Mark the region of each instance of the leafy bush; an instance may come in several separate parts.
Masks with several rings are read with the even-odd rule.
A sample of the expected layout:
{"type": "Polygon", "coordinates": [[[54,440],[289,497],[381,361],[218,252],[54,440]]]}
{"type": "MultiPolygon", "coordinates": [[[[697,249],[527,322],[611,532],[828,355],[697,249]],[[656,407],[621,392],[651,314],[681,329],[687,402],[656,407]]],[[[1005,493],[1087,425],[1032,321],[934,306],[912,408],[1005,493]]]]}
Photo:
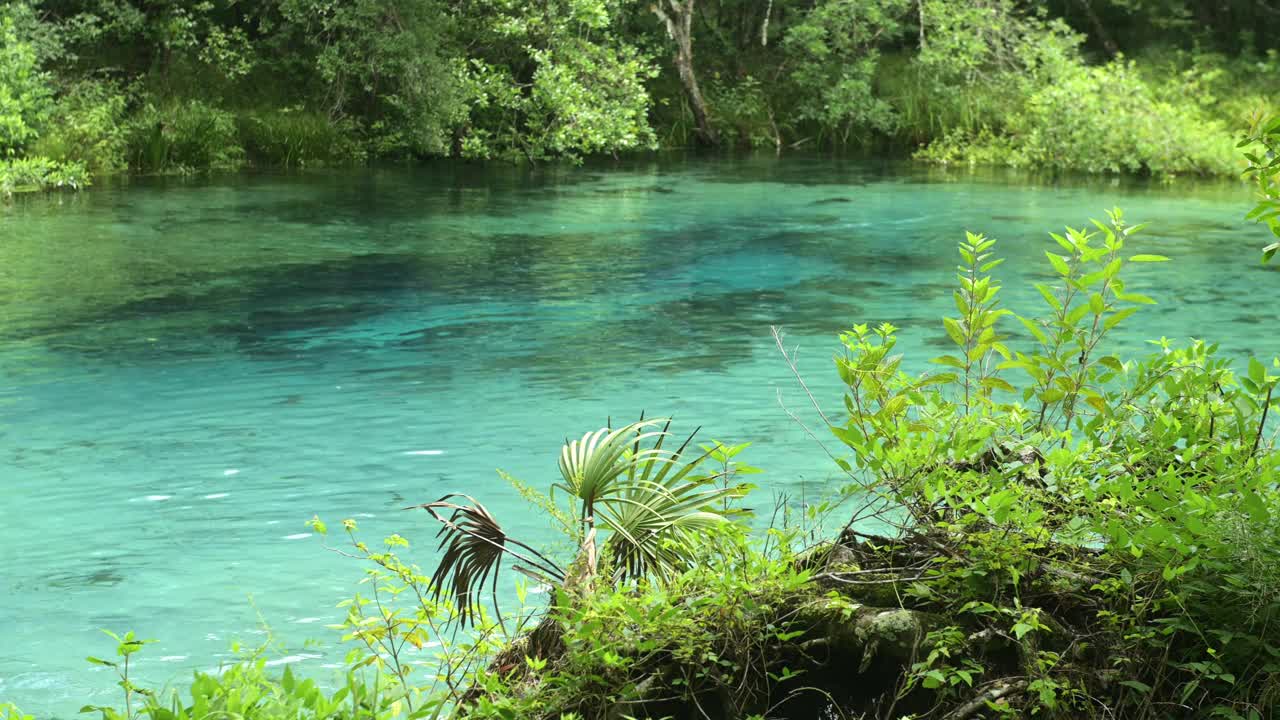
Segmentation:
{"type": "Polygon", "coordinates": [[[337,111],[359,119],[376,155],[445,154],[450,148],[452,130],[467,114],[461,87],[463,59],[454,55],[453,39],[448,36],[455,23],[442,3],[413,0],[356,0],[339,4],[323,0],[282,0],[280,10],[288,28],[301,35],[301,46],[315,49],[314,73],[323,84],[323,102],[337,111]]]}
{"type": "Polygon", "coordinates": [[[1036,168],[1093,172],[1138,172],[1159,175],[1196,174],[1229,174],[1238,168],[1232,135],[1223,122],[1212,119],[1199,105],[1193,91],[1166,101],[1139,77],[1131,63],[1115,62],[1095,68],[1075,64],[1059,70],[1052,81],[1031,93],[1021,110],[1009,116],[1003,130],[983,129],[976,132],[954,131],[921,150],[916,156],[934,162],[994,163],[1036,168]]]}
{"type": "Polygon", "coordinates": [[[888,131],[894,126],[896,120],[891,106],[874,93],[872,84],[879,60],[879,47],[903,31],[901,18],[908,6],[907,0],[877,0],[869,3],[821,2],[815,5],[800,22],[789,29],[783,40],[783,49],[790,65],[789,81],[796,86],[795,94],[799,99],[795,110],[796,118],[816,122],[820,127],[833,133],[836,144],[846,144],[855,132],[888,131]]]}
{"type": "Polygon", "coordinates": [[[647,119],[649,97],[643,81],[656,74],[648,60],[631,47],[613,48],[591,42],[566,40],[552,50],[534,52],[531,57],[537,64],[528,105],[523,108],[527,115],[525,126],[513,133],[514,144],[523,145],[526,156],[541,159],[553,156],[579,157],[584,154],[624,152],[654,148],[655,140],[647,119]]]}
{"type": "Polygon", "coordinates": [[[1280,616],[1280,497],[1274,477],[1280,458],[1267,432],[1280,378],[1256,359],[1239,376],[1202,341],[1181,349],[1161,340],[1159,354],[1138,363],[1106,354],[1104,340],[1115,326],[1152,299],[1128,290],[1120,275],[1129,263],[1163,259],[1155,256],[1124,256],[1125,242],[1134,232],[1117,213],[1094,234],[1075,229],[1054,237],[1061,249],[1048,253],[1057,280],[1037,287],[1048,306],[1045,318],[1017,317],[1032,338],[1030,349],[1015,352],[1001,328],[1000,286],[987,274],[998,262],[991,253],[993,241],[972,235],[963,246],[956,316],[944,322],[958,352],[935,359],[944,371],[915,377],[900,373],[893,326],[859,327],[843,337],[847,352],[838,365],[848,390],[849,419],[830,428],[854,453],[843,465],[864,491],[905,517],[892,543],[917,549],[930,559],[899,585],[907,608],[964,619],[961,638],[917,668],[917,678],[961,702],[976,695],[967,687],[1003,688],[1037,711],[1077,717],[1107,709],[1128,717],[1152,703],[1175,702],[1186,710],[1176,717],[1263,717],[1280,697],[1280,636],[1270,629],[1280,616]],[[971,658],[989,681],[951,684],[962,657],[971,658]],[[1014,644],[1014,655],[972,640],[985,632],[1014,644]],[[1026,375],[1020,390],[1001,375],[1010,370],[1026,375]]]}
{"type": "MultiPolygon", "coordinates": [[[[139,639],[131,632],[120,635],[104,630],[116,643],[115,659],[89,657],[88,662],[115,671],[123,697],[123,711],[111,706],[89,705],[82,708],[80,713],[98,713],[103,720],[133,720],[138,717],[153,720],[205,720],[216,717],[250,720],[285,720],[307,718],[318,720],[387,720],[402,716],[403,704],[384,686],[388,678],[375,674],[370,678],[355,668],[345,674],[343,683],[334,691],[324,691],[314,680],[297,678],[287,666],[280,675],[269,674],[264,654],[266,646],[255,649],[237,661],[214,672],[196,671],[187,692],[189,701],[176,691],[164,692],[139,686],[130,671],[130,660],[153,641],[139,639]]],[[[31,720],[9,705],[5,720],[31,720]]]]}
{"type": "Polygon", "coordinates": [[[1271,259],[1280,248],[1280,114],[1270,115],[1259,111],[1253,118],[1248,131],[1240,146],[1246,149],[1246,158],[1249,164],[1246,173],[1254,182],[1258,191],[1258,204],[1248,213],[1247,218],[1267,225],[1273,236],[1278,239],[1263,249],[1264,261],[1271,259]]]}
{"type": "Polygon", "coordinates": [[[729,144],[747,148],[757,148],[767,146],[779,147],[781,143],[781,131],[770,103],[770,97],[761,82],[749,75],[733,83],[718,77],[710,79],[706,93],[707,102],[717,109],[717,114],[710,119],[717,135],[729,144]]]}
{"type": "Polygon", "coordinates": [[[55,116],[39,139],[31,147],[31,154],[61,162],[79,163],[95,175],[117,172],[126,168],[127,139],[125,122],[126,96],[116,88],[106,83],[86,81],[74,86],[58,98],[55,116]]]}
{"type": "Polygon", "coordinates": [[[951,134],[1001,133],[1031,93],[1050,82],[1064,68],[1078,65],[1081,37],[1071,32],[1062,22],[1045,19],[1044,14],[1024,11],[1023,4],[1012,0],[997,0],[979,5],[928,0],[916,6],[921,14],[917,52],[893,56],[876,77],[884,99],[891,104],[900,120],[896,135],[917,145],[951,134]]]}
{"type": "Polygon", "coordinates": [[[17,193],[59,189],[77,190],[90,185],[90,176],[84,166],[78,163],[61,163],[44,158],[19,158],[10,160],[0,160],[0,195],[7,197],[17,193]]]}
{"type": "Polygon", "coordinates": [[[894,72],[881,74],[886,93],[904,121],[902,136],[916,143],[928,143],[916,156],[937,163],[997,164],[1057,170],[1211,175],[1230,174],[1240,168],[1232,151],[1231,126],[1214,91],[1238,94],[1238,81],[1222,88],[1221,60],[1207,55],[1152,55],[1140,65],[1121,59],[1095,66],[1087,64],[1078,47],[1083,39],[1059,20],[1047,20],[1043,13],[1025,12],[1012,0],[980,5],[924,2],[919,53],[909,62],[896,62],[894,72]]]}
{"type": "Polygon", "coordinates": [[[159,106],[149,103],[129,121],[128,134],[129,161],[132,166],[143,172],[180,172],[203,169],[226,169],[238,167],[243,161],[244,152],[239,143],[235,118],[232,113],[195,99],[159,106]]]}

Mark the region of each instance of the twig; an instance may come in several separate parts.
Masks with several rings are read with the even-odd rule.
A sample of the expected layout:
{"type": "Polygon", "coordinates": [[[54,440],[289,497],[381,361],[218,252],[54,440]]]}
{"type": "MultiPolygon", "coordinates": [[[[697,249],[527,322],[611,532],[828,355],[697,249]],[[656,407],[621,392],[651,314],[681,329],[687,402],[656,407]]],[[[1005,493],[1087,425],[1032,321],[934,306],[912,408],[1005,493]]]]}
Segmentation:
{"type": "Polygon", "coordinates": [[[800,374],[793,358],[795,351],[789,356],[782,342],[781,329],[777,326],[771,326],[771,332],[775,340],[777,346],[785,361],[800,385],[805,392],[815,409],[828,427],[834,426],[823,412],[807,385],[800,374]]]}
{"type": "Polygon", "coordinates": [[[1262,415],[1257,432],[1251,453],[1251,456],[1256,455],[1264,430],[1274,390],[1274,386],[1270,386],[1268,390],[1263,409],[1262,415]]]}
{"type": "Polygon", "coordinates": [[[987,707],[988,703],[993,703],[1012,694],[1022,692],[1027,684],[1025,680],[1021,680],[994,688],[981,694],[969,702],[944,716],[943,720],[965,720],[987,707]]]}

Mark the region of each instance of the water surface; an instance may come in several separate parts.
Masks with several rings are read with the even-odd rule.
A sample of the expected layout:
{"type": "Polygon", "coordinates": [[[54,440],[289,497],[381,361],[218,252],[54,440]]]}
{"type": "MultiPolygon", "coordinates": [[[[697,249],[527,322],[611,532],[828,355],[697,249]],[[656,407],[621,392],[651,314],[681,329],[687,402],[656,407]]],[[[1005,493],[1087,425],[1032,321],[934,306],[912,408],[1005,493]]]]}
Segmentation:
{"type": "Polygon", "coordinates": [[[549,541],[549,530],[494,473],[499,467],[539,486],[555,478],[558,443],[614,419],[670,413],[682,429],[703,425],[702,438],[754,442],[747,459],[766,470],[761,490],[807,499],[832,489],[837,474],[778,403],[802,411],[803,399],[774,348],[769,326],[782,324],[819,399],[839,406],[830,360],[837,333],[856,322],[893,321],[918,369],[946,343],[937,318],[950,311],[955,244],[967,229],[998,237],[1009,304],[1032,311],[1037,298],[1025,280],[1046,278],[1047,231],[1084,222],[1119,204],[1131,220],[1152,222],[1133,250],[1170,255],[1174,263],[1140,268],[1130,283],[1162,302],[1136,318],[1121,343],[1132,350],[1157,337],[1211,337],[1233,356],[1280,353],[1263,301],[1280,290],[1280,276],[1256,263],[1260,232],[1241,220],[1250,196],[1241,186],[1058,181],[878,168],[817,158],[669,162],[537,171],[459,166],[140,182],[52,199],[25,198],[0,211],[0,695],[41,716],[68,716],[85,703],[114,701],[113,678],[82,660],[111,650],[98,628],[129,629],[158,640],[137,667],[143,679],[157,684],[227,659],[231,641],[262,642],[264,621],[276,642],[270,657],[319,673],[340,663],[344,652],[323,624],[336,622],[362,568],[326,550],[303,524],[310,516],[359,518],[370,540],[397,530],[419,544],[418,560],[430,562],[429,524],[398,509],[461,489],[485,501],[515,534],[549,541]]]}

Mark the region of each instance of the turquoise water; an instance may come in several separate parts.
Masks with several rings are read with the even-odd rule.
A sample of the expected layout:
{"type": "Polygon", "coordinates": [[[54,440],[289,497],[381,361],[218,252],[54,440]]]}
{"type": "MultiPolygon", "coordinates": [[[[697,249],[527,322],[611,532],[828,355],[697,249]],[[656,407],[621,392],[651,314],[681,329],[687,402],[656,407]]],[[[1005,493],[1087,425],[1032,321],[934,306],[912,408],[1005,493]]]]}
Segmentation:
{"type": "Polygon", "coordinates": [[[1174,263],[1140,268],[1130,282],[1162,302],[1135,318],[1121,344],[1139,350],[1149,338],[1208,336],[1234,356],[1280,353],[1266,303],[1280,290],[1280,275],[1257,264],[1258,229],[1241,221],[1250,195],[1239,185],[1052,182],[790,158],[677,162],[536,172],[458,167],[233,177],[101,187],[74,197],[20,200],[0,213],[0,695],[37,714],[68,716],[84,703],[114,701],[113,678],[82,660],[112,650],[98,628],[129,629],[157,640],[137,666],[143,680],[159,684],[228,659],[232,640],[258,644],[272,628],[271,660],[323,674],[345,654],[325,624],[337,621],[362,568],[322,548],[303,523],[312,516],[360,519],[369,540],[397,530],[418,543],[417,560],[429,563],[433,526],[399,508],[461,489],[480,498],[515,533],[541,541],[550,531],[494,473],[497,467],[540,486],[555,478],[558,443],[614,419],[668,413],[706,439],[755,442],[746,459],[764,469],[761,492],[816,497],[838,482],[829,464],[778,404],[803,412],[803,398],[774,348],[769,326],[782,325],[818,398],[835,408],[839,397],[830,363],[838,332],[855,322],[892,320],[919,369],[946,341],[937,318],[950,311],[954,245],[966,229],[992,234],[1010,260],[999,270],[1014,309],[1034,310],[1035,295],[1021,280],[1045,277],[1046,232],[1121,205],[1131,220],[1152,222],[1133,250],[1170,255],[1174,263]]]}

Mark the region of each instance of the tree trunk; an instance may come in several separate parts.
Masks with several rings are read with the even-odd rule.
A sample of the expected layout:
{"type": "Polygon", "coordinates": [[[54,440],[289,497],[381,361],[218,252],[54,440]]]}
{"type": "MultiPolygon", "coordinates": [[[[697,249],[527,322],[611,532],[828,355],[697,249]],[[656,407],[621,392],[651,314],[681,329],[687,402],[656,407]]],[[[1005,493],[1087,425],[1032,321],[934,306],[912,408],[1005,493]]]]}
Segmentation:
{"type": "Polygon", "coordinates": [[[692,36],[692,24],[695,0],[665,0],[669,8],[665,9],[661,4],[664,0],[659,0],[650,8],[665,25],[668,35],[676,45],[674,59],[680,78],[689,97],[696,125],[696,133],[700,143],[711,146],[718,145],[719,138],[710,123],[707,105],[699,87],[693,65],[692,36]]]}
{"type": "Polygon", "coordinates": [[[1119,50],[1116,44],[1109,34],[1101,20],[1092,7],[1090,0],[1078,0],[1093,27],[1096,34],[1109,56],[1114,57],[1118,54],[1119,50]]]}

